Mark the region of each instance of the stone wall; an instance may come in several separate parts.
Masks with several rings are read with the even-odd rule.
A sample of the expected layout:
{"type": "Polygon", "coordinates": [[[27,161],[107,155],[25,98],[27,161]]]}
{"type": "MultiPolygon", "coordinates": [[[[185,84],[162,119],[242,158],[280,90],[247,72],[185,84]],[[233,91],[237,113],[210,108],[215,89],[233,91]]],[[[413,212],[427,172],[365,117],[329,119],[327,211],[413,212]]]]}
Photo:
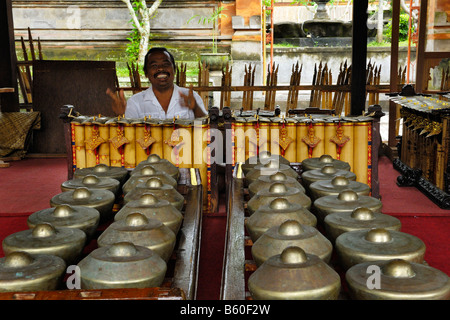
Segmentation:
{"type": "MultiPolygon", "coordinates": [[[[274,62],[279,65],[279,70],[278,81],[284,83],[289,83],[292,66],[298,61],[299,65],[303,65],[302,74],[302,84],[311,84],[314,71],[314,64],[318,65],[321,61],[328,64],[328,68],[332,71],[334,83],[339,71],[340,64],[346,62],[351,65],[351,59],[352,51],[351,47],[315,47],[311,48],[274,48],[274,62]]],[[[367,54],[367,60],[376,65],[381,67],[381,83],[390,83],[390,47],[368,47],[367,54]]],[[[398,65],[403,68],[407,63],[407,47],[399,47],[399,58],[398,65]]],[[[411,60],[415,61],[415,50],[412,50],[411,56],[411,60]]],[[[267,61],[270,62],[269,56],[267,61]]]]}
{"type": "MultiPolygon", "coordinates": [[[[34,39],[40,38],[42,44],[44,59],[103,60],[126,60],[125,48],[128,42],[127,38],[132,28],[128,11],[122,0],[96,0],[86,1],[64,0],[13,0],[13,13],[18,56],[21,61],[21,52],[20,37],[28,39],[27,27],[31,28],[34,39]]],[[[152,22],[152,38],[151,45],[162,45],[168,47],[174,54],[177,61],[198,61],[200,52],[210,51],[210,36],[213,26],[209,24],[199,24],[195,20],[188,24],[187,21],[194,15],[208,15],[221,3],[226,9],[227,17],[221,25],[221,31],[219,51],[231,52],[234,59],[232,85],[242,85],[242,71],[247,63],[256,63],[257,85],[261,84],[263,73],[263,60],[258,50],[262,50],[258,37],[260,31],[252,25],[252,18],[258,13],[256,9],[248,13],[248,1],[242,0],[231,1],[173,0],[164,0],[152,22]],[[242,13],[247,16],[241,26],[237,17],[242,13]],[[253,56],[256,52],[258,57],[253,56]]],[[[349,64],[351,60],[351,47],[337,48],[321,47],[274,48],[274,62],[279,65],[278,84],[289,84],[292,67],[298,61],[303,67],[301,84],[311,84],[314,67],[314,63],[326,62],[336,80],[340,64],[347,60],[349,64]]],[[[368,48],[368,60],[382,66],[381,83],[389,83],[390,65],[390,48],[368,48]]],[[[401,48],[399,54],[399,66],[406,66],[407,48],[401,48]]],[[[298,10],[298,7],[277,7],[277,11],[282,9],[286,12],[298,10]]],[[[266,65],[271,62],[268,48],[265,60],[266,65]]],[[[242,93],[233,93],[238,99],[242,93]]],[[[411,60],[416,58],[413,50],[411,60]]],[[[414,77],[413,69],[410,74],[414,77]]]]}
{"type": "MultiPolygon", "coordinates": [[[[73,59],[114,60],[123,58],[129,35],[132,29],[129,12],[122,0],[98,0],[86,1],[64,0],[12,0],[15,34],[19,58],[21,53],[20,38],[28,39],[28,28],[31,28],[33,39],[40,39],[45,59],[73,59]]],[[[221,1],[212,1],[190,0],[185,1],[171,0],[164,0],[152,19],[151,26],[152,42],[158,45],[169,43],[175,48],[191,47],[193,52],[210,50],[211,40],[210,36],[213,24],[200,24],[195,20],[188,24],[188,20],[195,15],[210,15],[221,1]]],[[[229,43],[232,35],[221,35],[221,39],[225,48],[229,43]]]]}

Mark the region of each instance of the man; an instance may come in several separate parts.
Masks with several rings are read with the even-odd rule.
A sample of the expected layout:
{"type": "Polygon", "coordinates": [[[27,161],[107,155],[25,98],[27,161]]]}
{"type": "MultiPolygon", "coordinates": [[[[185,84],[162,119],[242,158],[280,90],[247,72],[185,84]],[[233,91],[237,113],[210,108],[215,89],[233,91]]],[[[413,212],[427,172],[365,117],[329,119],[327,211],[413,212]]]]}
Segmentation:
{"type": "Polygon", "coordinates": [[[174,56],[165,48],[161,47],[156,47],[150,49],[146,55],[144,65],[144,73],[152,85],[146,90],[138,93],[134,95],[126,101],[121,89],[118,96],[108,89],[106,93],[113,98],[113,111],[117,114],[125,114],[125,118],[142,118],[145,116],[160,119],[171,119],[175,117],[190,119],[206,116],[207,113],[201,98],[193,89],[192,84],[189,88],[182,88],[174,84],[175,66],[174,56]]]}

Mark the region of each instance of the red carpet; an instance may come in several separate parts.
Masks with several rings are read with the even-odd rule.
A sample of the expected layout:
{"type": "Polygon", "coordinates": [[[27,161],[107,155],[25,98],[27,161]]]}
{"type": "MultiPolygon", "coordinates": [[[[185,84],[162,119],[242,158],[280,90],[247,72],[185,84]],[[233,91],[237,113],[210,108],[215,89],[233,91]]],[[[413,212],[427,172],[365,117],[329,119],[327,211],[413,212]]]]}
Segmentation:
{"type": "Polygon", "coordinates": [[[379,158],[379,175],[381,200],[383,204],[383,213],[392,214],[402,214],[411,215],[415,214],[422,215],[432,214],[434,216],[437,214],[443,214],[446,216],[450,217],[450,210],[441,209],[416,188],[414,187],[397,187],[396,180],[400,173],[394,169],[391,161],[386,157],[384,156],[379,158]]]}
{"type": "MultiPolygon", "coordinates": [[[[396,179],[399,174],[393,167],[391,161],[385,157],[380,157],[379,162],[380,193],[383,204],[383,213],[395,216],[402,221],[402,231],[419,237],[427,246],[425,258],[428,264],[450,275],[450,245],[448,233],[450,229],[450,210],[442,210],[415,188],[401,188],[396,185],[396,179]]],[[[20,161],[12,161],[9,168],[0,168],[0,242],[9,234],[27,229],[26,220],[31,213],[49,207],[49,199],[60,192],[60,184],[67,180],[67,164],[65,158],[35,159],[28,158],[20,161]]],[[[220,291],[225,237],[226,217],[220,214],[216,216],[204,215],[203,221],[198,282],[197,300],[216,300],[220,298],[220,291]]],[[[5,255],[0,247],[0,258],[5,255]]]]}
{"type": "Polygon", "coordinates": [[[67,161],[66,158],[26,158],[19,161],[13,161],[9,162],[10,168],[0,168],[0,214],[5,213],[14,213],[33,212],[47,208],[50,206],[49,200],[55,195],[61,193],[60,185],[68,179],[67,161]]]}
{"type": "MultiPolygon", "coordinates": [[[[55,195],[61,193],[60,184],[67,180],[67,162],[66,158],[26,158],[19,161],[11,161],[9,168],[0,168],[0,241],[10,234],[20,231],[28,229],[26,221],[29,215],[37,211],[51,207],[50,206],[49,200],[55,195]]],[[[0,246],[0,257],[4,256],[3,250],[0,246]]]]}
{"type": "Polygon", "coordinates": [[[226,220],[226,216],[205,216],[203,219],[203,224],[200,254],[200,259],[198,281],[198,285],[197,300],[220,300],[220,293],[222,274],[223,258],[225,242],[226,220]]]}
{"type": "Polygon", "coordinates": [[[429,265],[442,271],[450,276],[450,243],[449,239],[450,223],[450,210],[441,209],[417,189],[413,187],[398,187],[396,183],[396,178],[401,174],[393,168],[392,163],[387,157],[379,157],[379,175],[381,200],[383,204],[382,212],[393,216],[397,218],[401,221],[402,225],[401,231],[418,237],[425,243],[426,247],[425,260],[429,265]]]}

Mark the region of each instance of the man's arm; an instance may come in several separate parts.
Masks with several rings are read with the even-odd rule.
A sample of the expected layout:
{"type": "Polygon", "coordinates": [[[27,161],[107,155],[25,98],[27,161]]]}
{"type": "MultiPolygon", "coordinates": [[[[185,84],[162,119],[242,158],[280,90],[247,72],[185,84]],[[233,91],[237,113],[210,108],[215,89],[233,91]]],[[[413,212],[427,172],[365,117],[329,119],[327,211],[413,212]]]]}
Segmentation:
{"type": "Polygon", "coordinates": [[[193,85],[191,84],[189,88],[189,92],[187,96],[181,93],[180,94],[184,101],[184,103],[189,109],[193,110],[195,118],[198,118],[203,117],[207,115],[202,107],[199,103],[195,98],[193,89],[193,85]]]}

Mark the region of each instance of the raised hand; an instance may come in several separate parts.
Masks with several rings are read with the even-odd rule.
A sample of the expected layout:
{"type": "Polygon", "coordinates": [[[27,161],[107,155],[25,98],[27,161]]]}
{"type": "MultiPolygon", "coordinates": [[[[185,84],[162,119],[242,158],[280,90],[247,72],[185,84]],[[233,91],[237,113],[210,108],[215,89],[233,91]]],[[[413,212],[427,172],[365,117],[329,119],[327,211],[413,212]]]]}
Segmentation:
{"type": "Polygon", "coordinates": [[[113,112],[117,115],[122,115],[125,113],[126,107],[126,100],[125,98],[123,89],[121,89],[117,92],[113,92],[110,88],[107,88],[106,93],[108,95],[112,98],[112,108],[113,112]]]}
{"type": "Polygon", "coordinates": [[[188,96],[180,92],[180,96],[182,97],[184,102],[184,106],[190,108],[188,109],[194,110],[196,107],[196,103],[193,92],[193,85],[191,84],[189,88],[188,96]]]}

